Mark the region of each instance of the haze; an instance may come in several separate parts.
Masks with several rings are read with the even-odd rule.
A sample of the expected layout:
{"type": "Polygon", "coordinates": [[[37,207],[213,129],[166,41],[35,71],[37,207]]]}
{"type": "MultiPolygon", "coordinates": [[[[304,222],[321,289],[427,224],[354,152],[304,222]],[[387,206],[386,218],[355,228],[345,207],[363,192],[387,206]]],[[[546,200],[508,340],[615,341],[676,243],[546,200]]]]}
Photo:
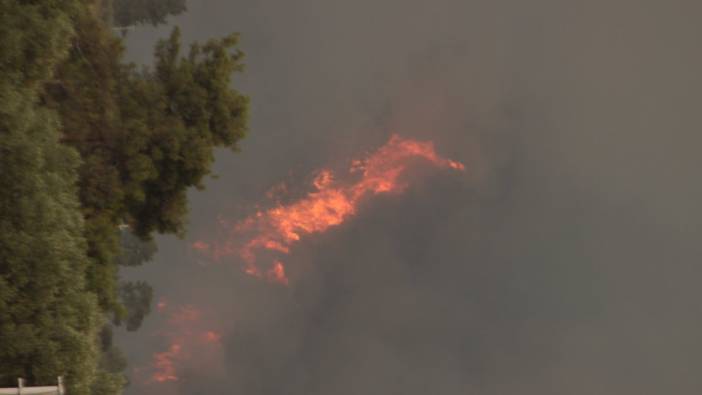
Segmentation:
{"type": "MultiPolygon", "coordinates": [[[[127,393],[289,395],[414,394],[702,394],[702,331],[701,244],[700,122],[702,3],[695,1],[524,1],[380,0],[336,1],[190,0],[188,12],[170,22],[181,26],[186,42],[240,32],[248,69],[234,84],[252,99],[251,127],[239,153],[219,151],[215,167],[218,178],[209,180],[204,191],[192,191],[190,222],[186,239],[161,237],[155,262],[124,274],[153,284],[157,297],[203,307],[222,330],[222,352],[212,370],[196,359],[181,369],[179,382],[147,387],[134,379],[127,393]],[[305,192],[316,168],[347,165],[347,161],[380,146],[393,134],[434,142],[440,155],[466,164],[465,174],[416,168],[416,182],[402,195],[373,199],[350,222],[300,243],[288,258],[289,288],[261,282],[242,274],[237,265],[205,265],[189,246],[194,240],[216,236],[218,217],[234,221],[247,217],[271,187],[285,180],[295,193],[305,192]]],[[[148,366],[152,354],[166,347],[155,335],[168,321],[154,312],[139,332],[119,335],[132,366],[148,366]]],[[[155,39],[166,36],[172,26],[131,30],[126,40],[129,59],[149,64],[155,39]]]]}

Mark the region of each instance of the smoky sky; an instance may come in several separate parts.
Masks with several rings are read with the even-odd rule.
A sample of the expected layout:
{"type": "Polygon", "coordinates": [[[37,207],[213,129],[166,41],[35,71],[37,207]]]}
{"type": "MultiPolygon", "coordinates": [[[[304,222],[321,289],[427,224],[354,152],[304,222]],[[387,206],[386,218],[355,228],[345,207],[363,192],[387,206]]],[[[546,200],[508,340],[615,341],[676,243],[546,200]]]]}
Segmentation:
{"type": "MultiPolygon", "coordinates": [[[[224,331],[217,369],[205,370],[185,364],[178,383],[156,388],[133,382],[127,393],[289,395],[414,394],[702,394],[702,317],[700,181],[702,54],[700,48],[702,5],[699,1],[397,0],[322,1],[190,0],[187,13],[170,21],[180,26],[186,43],[239,31],[248,69],[234,78],[234,86],[252,98],[250,133],[237,153],[218,151],[214,168],[218,177],[207,181],[205,191],[192,191],[187,238],[158,237],[159,251],[153,263],[123,275],[150,281],[158,297],[204,307],[224,331]],[[383,144],[392,132],[435,143],[441,155],[464,162],[466,174],[418,167],[412,175],[416,181],[402,196],[383,196],[364,204],[358,215],[343,225],[299,243],[287,259],[291,287],[277,287],[242,275],[235,264],[201,265],[188,246],[194,239],[215,237],[218,217],[234,220],[246,217],[272,186],[283,181],[302,194],[315,168],[340,165],[383,144]]],[[[168,323],[154,313],[139,332],[119,335],[133,367],[148,365],[150,354],[166,347],[155,334],[168,323]]],[[[171,26],[137,28],[126,37],[128,59],[148,65],[156,38],[167,36],[171,26]]]]}

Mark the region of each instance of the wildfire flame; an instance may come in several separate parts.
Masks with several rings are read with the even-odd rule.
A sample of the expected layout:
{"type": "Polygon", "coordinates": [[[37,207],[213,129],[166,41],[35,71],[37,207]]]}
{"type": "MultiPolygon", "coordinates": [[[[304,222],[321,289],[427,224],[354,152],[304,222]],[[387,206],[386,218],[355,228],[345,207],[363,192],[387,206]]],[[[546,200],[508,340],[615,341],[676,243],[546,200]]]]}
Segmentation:
{"type": "Polygon", "coordinates": [[[280,261],[276,261],[271,268],[267,273],[267,278],[268,276],[269,281],[279,283],[284,285],[288,285],[288,280],[285,273],[284,265],[280,261]]]}
{"type": "Polygon", "coordinates": [[[157,382],[176,381],[178,380],[175,367],[173,362],[181,355],[181,348],[180,344],[171,344],[168,351],[154,354],[154,361],[153,363],[155,371],[152,376],[153,381],[157,382]]]}
{"type": "MultiPolygon", "coordinates": [[[[365,199],[382,194],[403,192],[408,186],[408,182],[404,176],[412,163],[419,159],[437,167],[462,171],[466,169],[462,163],[439,157],[432,142],[424,142],[393,135],[386,144],[364,158],[353,160],[347,173],[339,175],[327,168],[318,171],[311,183],[312,190],[299,199],[286,203],[276,202],[272,208],[260,210],[231,226],[225,241],[214,243],[198,241],[192,244],[193,248],[217,260],[225,257],[236,256],[241,258],[244,273],[270,282],[285,285],[289,284],[284,263],[276,257],[282,254],[289,254],[293,245],[309,235],[325,232],[331,228],[342,224],[357,213],[359,206],[365,199]],[[265,253],[267,258],[272,257],[269,264],[260,267],[260,253],[265,253]]],[[[155,353],[152,358],[150,383],[178,382],[178,368],[185,362],[194,357],[211,357],[221,345],[221,334],[203,322],[203,313],[193,305],[173,306],[162,298],[157,304],[157,311],[168,316],[168,331],[160,334],[169,340],[165,351],[155,353]]],[[[278,184],[267,192],[268,199],[274,200],[282,193],[288,193],[285,184],[278,184]]],[[[226,225],[226,221],[220,220],[220,225],[226,225]]]]}
{"type": "Polygon", "coordinates": [[[159,311],[168,314],[169,331],[160,334],[168,339],[169,345],[166,351],[154,353],[151,366],[152,373],[147,382],[156,383],[174,382],[180,380],[177,374],[178,366],[190,359],[196,351],[199,355],[214,351],[213,347],[219,347],[221,337],[220,333],[209,328],[202,322],[202,312],[193,305],[185,305],[170,309],[163,299],[160,303],[159,311]]]}
{"type": "Polygon", "coordinates": [[[257,264],[257,255],[261,250],[281,254],[288,254],[292,246],[307,235],[324,232],[331,228],[339,225],[357,213],[359,203],[368,197],[388,193],[399,193],[406,189],[407,183],[402,177],[413,160],[422,159],[437,167],[448,168],[461,171],[466,170],[462,163],[440,157],[436,152],[432,142],[424,142],[393,135],[388,142],[366,158],[352,161],[348,174],[339,180],[330,169],[323,169],[318,172],[312,183],[314,190],[298,200],[288,204],[279,204],[267,210],[261,210],[234,225],[227,241],[214,245],[199,240],[193,244],[193,248],[211,255],[216,261],[225,256],[239,256],[244,262],[243,271],[247,274],[282,284],[288,284],[284,265],[279,259],[274,260],[265,273],[257,264]]]}

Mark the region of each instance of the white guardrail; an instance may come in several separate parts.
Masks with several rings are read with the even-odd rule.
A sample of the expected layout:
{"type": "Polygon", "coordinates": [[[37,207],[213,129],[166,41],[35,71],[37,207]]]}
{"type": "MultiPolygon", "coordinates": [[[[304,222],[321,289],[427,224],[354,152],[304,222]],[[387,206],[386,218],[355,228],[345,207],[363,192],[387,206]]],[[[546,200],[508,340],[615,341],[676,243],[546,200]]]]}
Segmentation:
{"type": "Polygon", "coordinates": [[[24,379],[18,377],[18,386],[11,388],[0,388],[0,394],[25,395],[33,394],[36,395],[65,395],[62,377],[59,375],[56,386],[44,386],[26,387],[24,384],[24,379]]]}

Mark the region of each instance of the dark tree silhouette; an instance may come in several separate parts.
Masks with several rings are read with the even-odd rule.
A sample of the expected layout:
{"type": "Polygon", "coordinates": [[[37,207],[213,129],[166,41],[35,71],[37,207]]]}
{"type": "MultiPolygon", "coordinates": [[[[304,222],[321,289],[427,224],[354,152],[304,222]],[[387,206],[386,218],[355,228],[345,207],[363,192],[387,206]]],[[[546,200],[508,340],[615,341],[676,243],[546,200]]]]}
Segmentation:
{"type": "Polygon", "coordinates": [[[155,26],[164,23],[169,15],[178,15],[186,10],[186,0],[113,0],[113,16],[114,24],[118,27],[124,27],[139,24],[149,23],[155,26]]]}

